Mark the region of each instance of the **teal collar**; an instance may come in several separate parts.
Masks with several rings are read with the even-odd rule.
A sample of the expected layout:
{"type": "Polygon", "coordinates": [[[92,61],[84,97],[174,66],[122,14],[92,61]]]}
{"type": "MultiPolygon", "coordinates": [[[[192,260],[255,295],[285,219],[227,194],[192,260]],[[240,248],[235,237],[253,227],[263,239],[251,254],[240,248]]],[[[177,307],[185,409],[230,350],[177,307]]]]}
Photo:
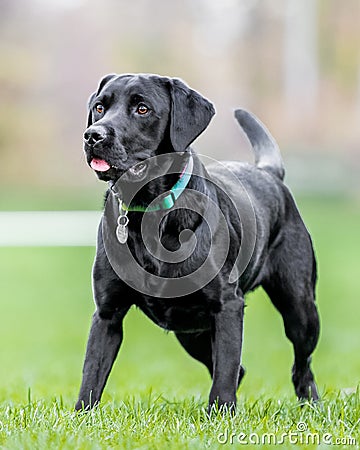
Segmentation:
{"type": "Polygon", "coordinates": [[[175,184],[170,190],[168,194],[162,197],[160,201],[150,206],[134,205],[130,204],[128,207],[123,201],[121,206],[123,211],[138,212],[148,212],[171,209],[175,204],[176,201],[183,192],[188,184],[192,174],[193,168],[193,158],[190,152],[188,163],[184,168],[178,180],[175,184]]]}

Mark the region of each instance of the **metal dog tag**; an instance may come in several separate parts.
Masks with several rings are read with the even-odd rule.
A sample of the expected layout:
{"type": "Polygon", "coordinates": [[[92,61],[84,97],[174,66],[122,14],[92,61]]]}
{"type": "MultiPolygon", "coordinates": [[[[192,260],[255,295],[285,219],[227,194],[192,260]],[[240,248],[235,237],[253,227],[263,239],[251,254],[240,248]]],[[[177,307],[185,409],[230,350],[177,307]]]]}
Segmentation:
{"type": "Polygon", "coordinates": [[[122,207],[123,201],[119,198],[118,197],[119,205],[119,216],[117,220],[116,236],[119,242],[119,243],[124,244],[127,242],[128,236],[128,230],[127,225],[128,227],[129,220],[127,216],[128,211],[123,209],[122,207]]]}
{"type": "Polygon", "coordinates": [[[117,222],[116,235],[118,240],[121,244],[125,244],[127,242],[128,234],[128,230],[127,226],[129,221],[128,217],[126,215],[122,215],[118,218],[117,222]]]}

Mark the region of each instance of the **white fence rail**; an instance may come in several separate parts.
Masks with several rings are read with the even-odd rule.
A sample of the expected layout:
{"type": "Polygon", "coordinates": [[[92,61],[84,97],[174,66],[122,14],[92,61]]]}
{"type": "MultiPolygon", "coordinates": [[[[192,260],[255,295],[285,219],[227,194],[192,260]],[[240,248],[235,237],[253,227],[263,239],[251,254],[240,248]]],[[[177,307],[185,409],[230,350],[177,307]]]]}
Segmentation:
{"type": "Polygon", "coordinates": [[[101,215],[100,211],[32,211],[30,212],[0,212],[0,246],[92,246],[96,244],[96,238],[97,230],[101,215]]]}

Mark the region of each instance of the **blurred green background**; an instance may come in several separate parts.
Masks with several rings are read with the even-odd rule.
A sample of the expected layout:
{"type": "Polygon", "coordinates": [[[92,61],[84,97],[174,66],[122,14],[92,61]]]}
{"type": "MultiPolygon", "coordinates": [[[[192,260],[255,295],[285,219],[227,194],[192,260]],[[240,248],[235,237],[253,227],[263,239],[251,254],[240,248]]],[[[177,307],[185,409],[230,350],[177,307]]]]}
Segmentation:
{"type": "MultiPolygon", "coordinates": [[[[122,0],[0,0],[0,211],[39,210],[101,210],[105,186],[97,181],[86,165],[82,152],[82,136],[85,126],[87,99],[102,75],[112,72],[153,72],[182,78],[214,102],[218,114],[194,147],[200,152],[215,158],[253,160],[249,146],[232,118],[233,108],[241,106],[252,110],[266,123],[281,147],[287,171],[286,182],[292,189],[314,240],[319,266],[318,303],[322,322],[321,340],[314,356],[314,368],[321,391],[355,387],[360,381],[359,282],[360,176],[360,5],[358,0],[337,1],[329,0],[203,0],[191,1],[139,0],[133,3],[122,0]]],[[[0,399],[14,402],[26,400],[28,387],[36,398],[62,396],[70,401],[77,396],[86,339],[93,309],[90,274],[95,247],[3,247],[0,252],[0,399]]],[[[185,354],[171,334],[166,335],[135,310],[130,312],[125,325],[125,341],[105,394],[105,399],[118,399],[152,389],[170,397],[207,396],[210,384],[206,370],[185,354]]],[[[243,362],[248,371],[242,389],[243,395],[254,399],[260,394],[293,395],[290,380],[291,348],[284,335],[281,319],[261,290],[247,299],[243,362]]]]}
{"type": "MultiPolygon", "coordinates": [[[[34,399],[49,399],[63,397],[70,406],[77,394],[90,318],[94,308],[91,298],[90,274],[94,251],[92,247],[0,248],[1,298],[0,335],[0,399],[16,403],[25,402],[30,387],[34,399]]],[[[359,383],[360,363],[359,356],[359,271],[357,238],[360,225],[360,211],[354,209],[351,203],[343,200],[322,202],[307,199],[299,203],[314,239],[319,265],[319,280],[317,294],[322,326],[319,345],[314,354],[313,365],[321,394],[334,389],[353,389],[359,383]]],[[[129,396],[140,396],[152,389],[155,394],[178,400],[194,396],[206,401],[211,382],[205,368],[188,356],[171,333],[166,333],[151,323],[140,311],[132,309],[125,320],[125,339],[105,392],[104,399],[118,401],[129,396]]],[[[248,371],[240,390],[241,397],[254,400],[262,395],[281,398],[286,395],[295,398],[290,378],[290,371],[293,356],[291,346],[285,337],[280,316],[262,291],[247,296],[243,363],[248,371]]]]}

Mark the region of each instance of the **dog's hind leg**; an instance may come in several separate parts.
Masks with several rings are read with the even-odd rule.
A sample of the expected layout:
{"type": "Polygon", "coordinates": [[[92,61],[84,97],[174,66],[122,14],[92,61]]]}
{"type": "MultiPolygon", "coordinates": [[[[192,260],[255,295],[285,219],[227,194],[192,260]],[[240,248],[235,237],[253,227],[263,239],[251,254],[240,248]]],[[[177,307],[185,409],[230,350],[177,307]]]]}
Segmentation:
{"type": "Polygon", "coordinates": [[[292,379],[298,398],[304,400],[311,399],[315,400],[319,398],[313,374],[310,367],[311,355],[317,344],[319,333],[319,319],[315,301],[316,266],[311,247],[307,250],[305,260],[297,257],[304,249],[298,252],[291,246],[285,245],[282,250],[277,249],[275,254],[270,255],[272,271],[266,282],[261,283],[274,305],[282,315],[286,335],[293,345],[295,358],[292,370],[292,379]]]}
{"type": "Polygon", "coordinates": [[[187,352],[191,356],[195,359],[204,364],[207,368],[211,376],[213,372],[212,353],[211,340],[211,335],[210,331],[201,331],[203,332],[189,333],[175,333],[175,335],[182,346],[187,352]]]}

